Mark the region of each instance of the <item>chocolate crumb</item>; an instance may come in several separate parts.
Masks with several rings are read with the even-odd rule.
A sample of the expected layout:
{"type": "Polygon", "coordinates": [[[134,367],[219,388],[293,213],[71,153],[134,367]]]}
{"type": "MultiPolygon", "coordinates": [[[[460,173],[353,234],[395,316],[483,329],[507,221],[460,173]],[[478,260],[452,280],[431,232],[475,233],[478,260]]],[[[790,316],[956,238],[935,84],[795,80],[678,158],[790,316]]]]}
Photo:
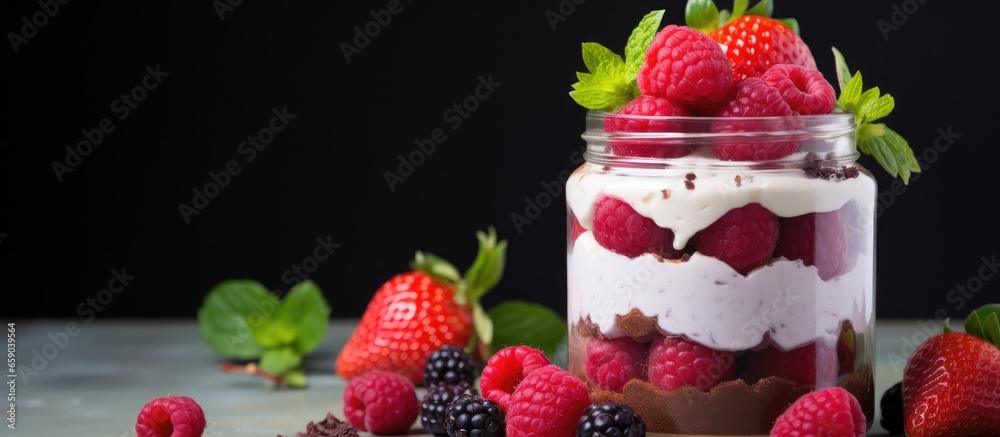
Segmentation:
{"type": "Polygon", "coordinates": [[[695,188],[695,184],[690,180],[685,180],[685,185],[688,190],[694,190],[695,188]]]}
{"type": "MultiPolygon", "coordinates": [[[[318,423],[311,422],[307,425],[305,433],[299,432],[294,437],[360,437],[358,431],[347,422],[342,421],[337,418],[331,413],[327,413],[326,418],[318,423]]],[[[278,437],[286,437],[279,434],[278,437]]]]}
{"type": "Polygon", "coordinates": [[[603,337],[600,331],[599,327],[596,323],[592,322],[589,316],[585,317],[587,318],[581,317],[580,319],[575,325],[573,330],[581,336],[586,337],[603,337]]]}
{"type": "Polygon", "coordinates": [[[652,340],[658,333],[657,317],[646,316],[637,308],[632,308],[628,314],[615,316],[617,325],[627,336],[640,343],[644,343],[652,340]]]}
{"type": "Polygon", "coordinates": [[[836,155],[834,152],[829,152],[823,160],[815,152],[809,152],[805,158],[806,164],[803,170],[808,177],[829,180],[835,179],[840,180],[854,178],[859,176],[859,169],[855,166],[837,166],[836,155]]]}
{"type": "Polygon", "coordinates": [[[662,198],[665,200],[669,199],[671,194],[671,190],[669,189],[664,189],[660,191],[662,192],[662,198]]]}
{"type": "Polygon", "coordinates": [[[736,175],[734,179],[737,187],[741,187],[742,183],[742,179],[740,175],[736,175]]]}
{"type": "Polygon", "coordinates": [[[611,171],[611,167],[609,166],[604,166],[603,168],[602,166],[602,171],[606,172],[610,172],[611,171]]]}
{"type": "Polygon", "coordinates": [[[694,173],[690,173],[686,174],[686,180],[690,181],[694,181],[696,178],[696,174],[694,173]]]}

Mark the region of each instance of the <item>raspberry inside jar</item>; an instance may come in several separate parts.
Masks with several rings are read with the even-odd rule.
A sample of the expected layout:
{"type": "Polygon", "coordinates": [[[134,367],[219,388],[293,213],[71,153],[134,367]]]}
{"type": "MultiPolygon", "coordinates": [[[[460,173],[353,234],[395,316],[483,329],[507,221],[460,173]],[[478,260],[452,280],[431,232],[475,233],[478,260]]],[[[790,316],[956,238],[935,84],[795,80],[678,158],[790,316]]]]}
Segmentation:
{"type": "Polygon", "coordinates": [[[643,418],[649,432],[697,435],[767,434],[775,419],[800,395],[837,385],[857,397],[871,426],[874,413],[874,212],[876,185],[869,172],[858,164],[853,114],[836,114],[741,118],[735,129],[729,118],[674,116],[629,120],[634,115],[589,111],[583,139],[587,142],[586,161],[567,180],[568,316],[570,335],[569,370],[586,381],[593,400],[626,404],[643,418]],[[791,153],[758,154],[756,159],[735,161],[719,158],[717,150],[751,145],[756,151],[777,148],[791,153]],[[669,127],[655,132],[609,131],[605,126],[650,122],[669,127]],[[669,152],[683,146],[686,154],[656,153],[657,147],[669,152]]]}

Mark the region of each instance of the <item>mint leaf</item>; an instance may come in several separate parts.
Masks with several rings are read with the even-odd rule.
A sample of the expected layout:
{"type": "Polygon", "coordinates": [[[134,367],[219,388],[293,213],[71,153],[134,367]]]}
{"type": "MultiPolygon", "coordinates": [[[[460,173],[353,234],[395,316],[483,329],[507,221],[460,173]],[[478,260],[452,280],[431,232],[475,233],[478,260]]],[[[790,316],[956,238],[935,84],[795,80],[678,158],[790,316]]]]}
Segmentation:
{"type": "Polygon", "coordinates": [[[270,320],[272,310],[278,306],[277,298],[259,283],[251,280],[228,280],[218,284],[209,291],[197,313],[200,333],[207,345],[216,352],[225,357],[239,359],[250,359],[258,357],[264,348],[252,338],[253,330],[270,320]]]}
{"type": "Polygon", "coordinates": [[[838,82],[841,88],[841,92],[837,99],[837,107],[844,112],[853,113],[857,127],[855,136],[858,149],[863,153],[870,155],[894,178],[898,177],[907,185],[912,173],[919,173],[921,169],[912,149],[904,138],[884,124],[873,122],[889,115],[894,108],[895,102],[893,97],[888,94],[882,95],[877,86],[863,91],[863,79],[859,70],[845,84],[844,81],[849,73],[846,62],[840,52],[835,47],[833,51],[837,68],[838,82]]]}
{"type": "Polygon", "coordinates": [[[622,57],[611,50],[598,43],[589,42],[582,44],[583,59],[585,64],[589,71],[594,72],[598,71],[602,64],[609,64],[616,68],[621,68],[618,66],[624,66],[625,62],[622,57]]]}
{"type": "Polygon", "coordinates": [[[294,351],[304,356],[319,347],[329,328],[329,322],[330,308],[317,285],[312,280],[306,280],[295,285],[286,296],[277,314],[277,319],[292,327],[295,333],[291,346],[294,351]]]}
{"type": "Polygon", "coordinates": [[[846,111],[853,111],[858,107],[860,102],[863,84],[863,80],[860,71],[857,71],[850,79],[841,93],[837,100],[839,106],[846,111]]]}
{"type": "Polygon", "coordinates": [[[305,373],[301,370],[295,369],[287,372],[283,375],[282,380],[287,386],[297,388],[305,387],[307,384],[305,373]]]}
{"type": "Polygon", "coordinates": [[[844,58],[841,52],[836,47],[832,47],[835,60],[836,73],[839,91],[843,94],[844,91],[848,82],[852,76],[844,58]]]}
{"type": "Polygon", "coordinates": [[[252,338],[259,344],[265,348],[285,346],[291,344],[295,339],[297,335],[297,328],[283,319],[277,318],[271,318],[252,331],[252,338]]]}
{"type": "Polygon", "coordinates": [[[898,177],[903,180],[904,184],[908,184],[911,173],[920,172],[919,164],[916,160],[912,150],[906,140],[883,124],[864,124],[859,127],[857,138],[859,150],[874,157],[877,162],[893,177],[898,177]]]}
{"type": "Polygon", "coordinates": [[[860,109],[860,113],[864,114],[865,122],[874,122],[888,115],[894,108],[894,100],[892,96],[888,94],[877,96],[878,92],[878,87],[871,89],[877,97],[867,101],[862,96],[862,104],[860,109]]]}
{"type": "Polygon", "coordinates": [[[546,306],[521,300],[509,300],[501,303],[489,310],[488,314],[494,325],[493,340],[491,344],[491,355],[507,346],[516,345],[527,345],[538,348],[548,355],[553,355],[567,334],[567,327],[565,321],[557,314],[546,306]]]}
{"type": "Polygon", "coordinates": [[[588,109],[612,112],[623,106],[636,97],[624,87],[610,90],[604,89],[577,89],[570,93],[570,96],[580,105],[588,109]]]}
{"type": "Polygon", "coordinates": [[[302,356],[296,352],[290,347],[284,347],[282,348],[270,349],[264,350],[260,358],[259,367],[264,371],[276,375],[282,375],[301,364],[302,356]]]}
{"type": "Polygon", "coordinates": [[[571,85],[570,97],[578,104],[588,109],[610,112],[615,111],[640,95],[636,81],[636,76],[645,58],[645,53],[658,31],[664,12],[656,9],[644,17],[630,35],[625,48],[625,58],[600,44],[592,42],[583,43],[582,48],[583,60],[588,72],[577,72],[577,82],[571,85]]]}
{"type": "Polygon", "coordinates": [[[659,29],[664,14],[664,10],[654,10],[644,16],[628,38],[625,48],[625,54],[626,74],[629,79],[634,80],[645,59],[645,55],[655,36],[659,29]]]}

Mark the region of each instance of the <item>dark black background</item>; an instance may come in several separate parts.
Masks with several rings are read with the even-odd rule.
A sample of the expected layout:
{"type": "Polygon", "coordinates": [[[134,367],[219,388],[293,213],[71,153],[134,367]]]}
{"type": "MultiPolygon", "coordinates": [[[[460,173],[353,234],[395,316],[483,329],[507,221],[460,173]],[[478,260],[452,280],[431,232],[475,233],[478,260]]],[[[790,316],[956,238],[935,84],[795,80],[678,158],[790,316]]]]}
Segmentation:
{"type": "MultiPolygon", "coordinates": [[[[78,317],[77,307],[105,287],[119,268],[136,278],[99,313],[101,317],[193,317],[207,290],[228,278],[253,278],[271,289],[287,289],[284,272],[311,255],[319,237],[341,244],[311,275],[331,303],[334,318],[360,316],[370,295],[385,279],[404,270],[417,248],[439,254],[465,269],[475,257],[475,232],[492,224],[510,242],[506,276],[484,302],[487,307],[503,299],[523,297],[565,311],[565,222],[562,196],[519,232],[510,219],[563,171],[572,169],[571,153],[580,148],[584,111],[566,95],[581,65],[580,43],[595,40],[619,52],[635,23],[651,9],[667,9],[666,22],[681,22],[684,2],[545,1],[531,2],[425,2],[401,0],[402,10],[347,62],[341,48],[389,2],[243,2],[220,17],[211,2],[69,2],[16,52],[3,44],[5,118],[0,156],[0,260],[5,317],[78,317]],[[108,116],[116,129],[60,183],[50,165],[108,116]],[[445,130],[448,138],[392,192],[383,176],[437,127],[445,130]],[[243,169],[188,225],[178,209],[232,159],[243,169]],[[238,143],[267,125],[276,107],[297,116],[251,163],[238,152],[238,143]],[[142,81],[146,66],[170,73],[123,121],[109,105],[142,81]],[[481,75],[502,84],[455,130],[442,113],[474,92],[481,75]],[[552,27],[547,10],[564,17],[552,27]]],[[[877,313],[883,317],[930,317],[939,308],[961,317],[971,308],[997,299],[1000,280],[989,281],[960,309],[948,292],[979,274],[981,265],[997,253],[995,159],[996,70],[992,66],[993,28],[976,25],[969,15],[989,16],[993,13],[938,0],[812,2],[779,0],[775,16],[796,16],[823,72],[833,78],[832,46],[837,46],[867,82],[896,97],[897,110],[884,121],[908,139],[918,155],[932,146],[942,128],[960,135],[951,148],[935,157],[921,177],[893,195],[891,179],[866,155],[861,162],[875,172],[887,205],[877,222],[877,313]],[[877,23],[892,22],[895,8],[918,8],[886,38],[877,23]]],[[[41,6],[27,2],[4,2],[0,30],[16,33],[41,6]]]]}

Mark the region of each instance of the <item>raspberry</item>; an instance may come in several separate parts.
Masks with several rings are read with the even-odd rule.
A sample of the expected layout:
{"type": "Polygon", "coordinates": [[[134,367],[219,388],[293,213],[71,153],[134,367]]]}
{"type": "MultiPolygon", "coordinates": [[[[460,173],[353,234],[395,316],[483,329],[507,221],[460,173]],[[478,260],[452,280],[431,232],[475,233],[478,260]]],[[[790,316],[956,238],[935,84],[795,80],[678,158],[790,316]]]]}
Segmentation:
{"type": "Polygon", "coordinates": [[[902,382],[898,382],[885,391],[880,401],[880,409],[881,415],[880,424],[892,435],[904,435],[904,416],[902,386],[902,382]]]}
{"type": "Polygon", "coordinates": [[[577,437],[599,437],[610,436],[633,437],[644,437],[646,433],[646,427],[641,417],[631,408],[625,405],[617,403],[604,403],[600,404],[592,404],[586,408],[578,423],[577,437]]]}
{"type": "Polygon", "coordinates": [[[779,223],[776,215],[759,204],[752,203],[731,210],[706,228],[700,231],[693,237],[696,250],[705,255],[715,257],[731,266],[736,271],[745,276],[755,269],[767,263],[772,254],[779,235],[779,223]]]}
{"type": "Polygon", "coordinates": [[[135,429],[138,437],[201,437],[206,426],[206,420],[203,410],[195,400],[186,396],[176,396],[168,395],[153,399],[144,405],[138,415],[135,429]]]}
{"type": "Polygon", "coordinates": [[[480,388],[484,398],[491,400],[498,404],[505,412],[509,411],[511,396],[520,382],[532,372],[551,363],[548,357],[541,350],[528,346],[518,345],[505,347],[489,358],[482,372],[480,379],[480,388]]]}
{"type": "Polygon", "coordinates": [[[690,108],[707,111],[723,102],[733,85],[733,73],[731,64],[722,48],[704,33],[686,26],[668,25],[658,32],[646,53],[646,57],[637,75],[637,85],[642,94],[665,98],[675,102],[681,103],[690,108]]]}
{"type": "Polygon", "coordinates": [[[545,366],[527,375],[518,386],[511,397],[510,408],[507,412],[507,434],[511,437],[545,436],[568,436],[574,433],[585,410],[591,403],[587,386],[581,379],[554,364],[545,366]]]}
{"type": "Polygon", "coordinates": [[[645,367],[647,353],[645,345],[635,341],[628,337],[623,337],[607,340],[595,337],[588,341],[586,349],[586,376],[591,383],[602,389],[620,392],[625,383],[633,379],[646,380],[645,367]]]}
{"type": "Polygon", "coordinates": [[[634,258],[645,253],[653,253],[667,259],[676,259],[681,257],[682,252],[673,248],[674,235],[671,230],[659,227],[651,218],[645,217],[636,212],[626,201],[610,196],[603,196],[597,203],[595,207],[593,228],[594,238],[600,245],[614,252],[630,258],[634,258]]]}
{"type": "Polygon", "coordinates": [[[410,380],[400,374],[378,370],[372,370],[352,378],[348,383],[343,393],[344,415],[356,429],[378,435],[403,434],[410,428],[418,416],[420,408],[413,384],[410,380]]]}
{"type": "MultiPolygon", "coordinates": [[[[739,118],[756,117],[784,117],[795,115],[791,108],[782,98],[781,92],[776,88],[770,87],[758,77],[751,77],[737,83],[729,98],[713,116],[720,117],[735,117],[739,118]]],[[[763,161],[783,158],[794,153],[798,146],[798,142],[771,142],[769,143],[721,143],[712,146],[713,154],[720,159],[730,161],[763,161]]],[[[724,121],[713,124],[711,131],[718,133],[761,132],[788,129],[787,121],[779,119],[769,122],[755,119],[747,121],[724,121]]]]}
{"type": "Polygon", "coordinates": [[[814,436],[837,437],[864,437],[866,432],[866,419],[859,402],[851,393],[840,387],[832,387],[808,393],[802,396],[789,406],[776,420],[770,432],[770,437],[791,437],[814,436]]]}
{"type": "Polygon", "coordinates": [[[430,386],[438,382],[445,382],[452,385],[465,381],[470,383],[474,382],[475,363],[469,354],[460,346],[452,344],[445,344],[431,353],[427,360],[423,376],[426,385],[430,386]]]}
{"type": "Polygon", "coordinates": [[[456,436],[504,437],[506,433],[505,415],[502,409],[494,402],[475,395],[466,393],[458,396],[446,409],[444,427],[448,436],[456,436]]]}
{"type": "Polygon", "coordinates": [[[775,88],[779,91],[783,99],[795,113],[800,115],[827,114],[834,109],[836,102],[835,92],[832,86],[818,70],[792,64],[777,64],[768,68],[760,77],[768,86],[775,88]]]}
{"type": "Polygon", "coordinates": [[[683,386],[694,386],[703,390],[709,389],[720,382],[731,380],[735,377],[735,358],[731,352],[715,350],[677,336],[658,336],[651,344],[649,353],[648,374],[651,383],[664,391],[672,391],[683,386]]]}
{"type": "Polygon", "coordinates": [[[835,348],[826,345],[822,342],[815,342],[785,351],[773,345],[759,351],[748,351],[741,357],[740,368],[742,377],[750,382],[755,382],[760,379],[771,376],[776,376],[806,385],[835,385],[840,366],[835,348]]]}
{"type": "Polygon", "coordinates": [[[462,394],[478,395],[478,391],[467,381],[461,381],[454,385],[442,382],[435,383],[428,388],[422,399],[421,406],[421,422],[426,431],[437,436],[446,436],[447,432],[445,428],[446,410],[450,404],[462,394]]]}
{"type": "Polygon", "coordinates": [[[780,231],[780,237],[775,249],[774,256],[782,256],[790,260],[802,260],[804,265],[817,267],[820,278],[825,281],[840,275],[845,271],[847,263],[847,250],[848,246],[846,225],[843,216],[839,210],[821,213],[811,213],[781,220],[780,231]]]}
{"type": "MultiPolygon", "coordinates": [[[[673,103],[669,100],[648,95],[640,95],[618,110],[616,114],[605,117],[605,132],[677,132],[683,129],[679,124],[652,117],[677,116],[691,116],[690,112],[682,106],[673,103]]],[[[612,153],[619,156],[628,156],[658,158],[677,158],[688,154],[690,150],[689,146],[685,144],[673,144],[661,139],[654,140],[632,139],[614,139],[609,142],[612,153]]]]}

